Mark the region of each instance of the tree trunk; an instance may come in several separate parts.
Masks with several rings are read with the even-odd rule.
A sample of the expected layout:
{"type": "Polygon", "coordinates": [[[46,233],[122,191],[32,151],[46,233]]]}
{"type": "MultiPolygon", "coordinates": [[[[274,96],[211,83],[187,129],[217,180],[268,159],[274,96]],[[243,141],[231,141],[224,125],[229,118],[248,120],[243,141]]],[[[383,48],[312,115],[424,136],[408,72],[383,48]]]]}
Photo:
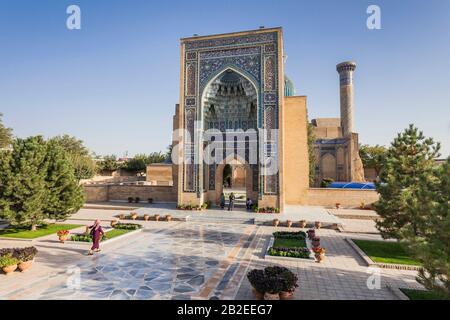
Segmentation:
{"type": "Polygon", "coordinates": [[[31,227],[31,231],[36,231],[37,229],[37,225],[36,224],[32,224],[31,227]]]}

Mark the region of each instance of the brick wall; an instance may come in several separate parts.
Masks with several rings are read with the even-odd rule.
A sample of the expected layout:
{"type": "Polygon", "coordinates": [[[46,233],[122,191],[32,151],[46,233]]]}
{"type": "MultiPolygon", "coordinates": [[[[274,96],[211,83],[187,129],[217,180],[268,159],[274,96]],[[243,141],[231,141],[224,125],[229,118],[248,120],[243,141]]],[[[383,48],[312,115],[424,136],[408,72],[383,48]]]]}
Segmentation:
{"type": "Polygon", "coordinates": [[[335,203],[339,203],[345,208],[358,208],[361,204],[361,202],[364,202],[366,206],[378,201],[379,195],[376,191],[372,190],[344,189],[316,188],[310,188],[308,191],[308,205],[316,206],[335,207],[335,203]]]}
{"type": "Polygon", "coordinates": [[[148,198],[152,198],[154,202],[176,202],[177,200],[176,192],[172,186],[155,186],[135,185],[131,186],[121,185],[107,185],[99,186],[85,185],[84,188],[86,196],[86,202],[102,202],[114,200],[126,200],[130,197],[138,197],[143,201],[147,201],[148,198]]]}

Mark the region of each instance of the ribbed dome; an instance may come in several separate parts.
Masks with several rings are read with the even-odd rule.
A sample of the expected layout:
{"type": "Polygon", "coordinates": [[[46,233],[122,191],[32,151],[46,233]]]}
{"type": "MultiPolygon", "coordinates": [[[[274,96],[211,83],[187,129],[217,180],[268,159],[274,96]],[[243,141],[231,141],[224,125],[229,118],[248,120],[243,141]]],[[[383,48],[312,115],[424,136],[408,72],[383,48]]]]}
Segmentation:
{"type": "Polygon", "coordinates": [[[294,96],[295,94],[295,89],[294,84],[286,75],[285,77],[284,82],[285,87],[284,91],[284,95],[288,97],[289,96],[294,96]]]}

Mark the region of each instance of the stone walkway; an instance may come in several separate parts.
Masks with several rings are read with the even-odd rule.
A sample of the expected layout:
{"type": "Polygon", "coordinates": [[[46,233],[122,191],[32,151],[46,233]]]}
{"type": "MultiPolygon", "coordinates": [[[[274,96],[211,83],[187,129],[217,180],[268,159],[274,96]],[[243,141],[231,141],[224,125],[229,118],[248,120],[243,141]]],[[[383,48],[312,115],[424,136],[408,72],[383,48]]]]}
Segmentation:
{"type": "MultiPolygon", "coordinates": [[[[262,259],[272,231],[288,229],[242,223],[198,222],[173,222],[139,221],[144,227],[143,231],[133,236],[104,245],[102,253],[92,257],[84,255],[90,244],[60,244],[54,234],[31,242],[11,240],[0,240],[0,247],[7,247],[35,245],[39,250],[34,267],[25,273],[15,273],[9,276],[0,274],[0,299],[253,299],[250,286],[246,278],[248,269],[275,264],[262,259]],[[79,271],[80,278],[79,286],[76,277],[79,271]]],[[[380,288],[371,290],[367,287],[368,269],[362,260],[344,239],[348,238],[380,239],[371,220],[344,219],[344,233],[324,228],[318,231],[322,244],[327,250],[326,259],[322,264],[296,261],[278,263],[297,273],[300,285],[295,294],[295,299],[396,299],[395,295],[385,287],[389,284],[394,287],[420,287],[415,281],[416,271],[380,269],[380,288]]],[[[83,209],[66,222],[85,224],[91,223],[95,218],[101,218],[105,224],[121,211],[113,210],[83,209]]]]}
{"type": "MultiPolygon", "coordinates": [[[[321,244],[327,251],[325,260],[321,263],[315,263],[299,261],[284,261],[276,264],[287,267],[292,271],[296,273],[299,279],[299,288],[295,291],[294,299],[306,300],[325,299],[364,300],[397,299],[385,285],[404,288],[420,288],[415,279],[416,271],[380,269],[380,287],[376,289],[369,289],[366,282],[371,274],[363,261],[348,244],[344,238],[350,236],[355,239],[354,235],[338,233],[332,230],[322,229],[315,232],[321,237],[321,244]]],[[[263,258],[271,233],[277,230],[287,230],[287,228],[264,227],[264,235],[259,242],[252,261],[251,268],[262,268],[275,264],[263,258]]],[[[235,299],[253,299],[250,283],[245,277],[235,299]]],[[[380,238],[369,235],[362,238],[369,239],[380,238]]]]}
{"type": "MultiPolygon", "coordinates": [[[[128,238],[122,243],[113,247],[107,246],[102,253],[91,257],[79,256],[78,262],[58,266],[59,272],[45,276],[40,274],[41,282],[34,282],[30,289],[21,281],[20,276],[34,273],[34,268],[27,274],[16,274],[9,276],[7,280],[14,282],[14,289],[7,294],[3,281],[0,286],[2,294],[1,298],[12,299],[144,299],[207,299],[214,296],[220,296],[235,272],[228,272],[228,267],[239,260],[241,250],[248,247],[247,241],[257,227],[250,225],[230,225],[224,229],[222,224],[205,224],[152,222],[164,227],[158,230],[146,229],[132,239],[128,238]],[[80,286],[74,285],[72,273],[75,269],[80,271],[80,286]],[[20,284],[24,285],[19,289],[20,284]]],[[[40,243],[35,243],[40,250],[40,243]]]]}

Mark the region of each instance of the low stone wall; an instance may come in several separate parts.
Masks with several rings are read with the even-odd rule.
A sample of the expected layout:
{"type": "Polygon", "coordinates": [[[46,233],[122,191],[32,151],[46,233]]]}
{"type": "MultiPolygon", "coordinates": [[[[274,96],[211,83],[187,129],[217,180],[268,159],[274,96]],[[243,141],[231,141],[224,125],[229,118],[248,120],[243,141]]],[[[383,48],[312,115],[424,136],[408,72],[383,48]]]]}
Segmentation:
{"type": "Polygon", "coordinates": [[[132,182],[145,181],[146,179],[145,177],[135,176],[96,176],[91,179],[85,179],[81,180],[82,185],[83,184],[87,184],[106,183],[128,183],[132,182]]]}
{"type": "Polygon", "coordinates": [[[374,190],[346,189],[317,188],[309,188],[308,191],[308,196],[307,200],[309,205],[314,206],[335,207],[335,203],[340,203],[343,208],[359,208],[362,202],[367,206],[375,202],[379,199],[379,194],[374,190]]]}
{"type": "Polygon", "coordinates": [[[115,200],[122,200],[126,201],[129,197],[138,197],[143,201],[147,201],[148,198],[152,198],[154,202],[177,202],[177,196],[172,186],[157,186],[135,185],[130,186],[128,185],[83,185],[86,196],[86,202],[103,202],[115,200]]]}
{"type": "Polygon", "coordinates": [[[108,186],[104,185],[97,185],[99,186],[91,185],[93,186],[87,185],[83,185],[84,190],[85,192],[86,202],[104,202],[108,201],[108,186]]]}

